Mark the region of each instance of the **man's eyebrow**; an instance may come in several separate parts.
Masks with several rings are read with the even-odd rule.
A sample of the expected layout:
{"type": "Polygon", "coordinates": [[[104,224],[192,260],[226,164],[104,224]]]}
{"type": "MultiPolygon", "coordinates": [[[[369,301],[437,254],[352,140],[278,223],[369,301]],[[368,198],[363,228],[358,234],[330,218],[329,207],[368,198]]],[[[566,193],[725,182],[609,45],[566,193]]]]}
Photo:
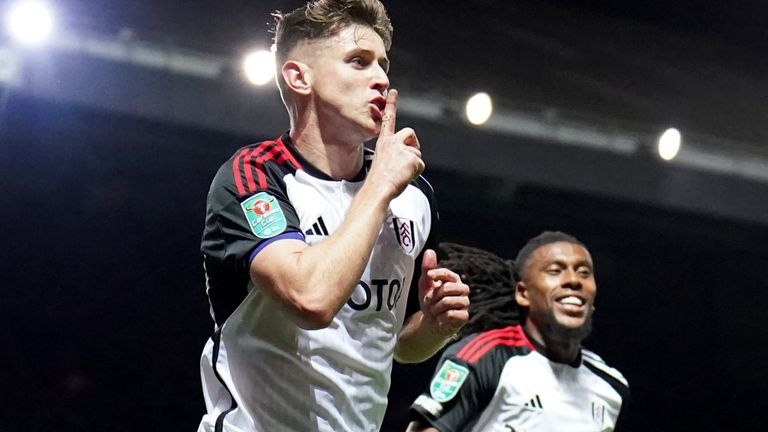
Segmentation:
{"type": "Polygon", "coordinates": [[[388,72],[390,65],[390,61],[386,56],[382,56],[377,58],[374,51],[369,49],[364,48],[357,46],[349,53],[348,57],[352,57],[360,55],[364,55],[370,57],[371,59],[375,59],[384,70],[388,72]]]}
{"type": "Polygon", "coordinates": [[[583,259],[584,260],[580,260],[575,263],[575,267],[587,267],[591,269],[592,269],[593,265],[592,264],[589,260],[583,259]]]}
{"type": "Polygon", "coordinates": [[[560,257],[558,257],[553,259],[545,261],[545,266],[556,265],[563,267],[567,267],[571,265],[575,267],[579,267],[584,266],[591,268],[593,267],[589,260],[583,259],[574,262],[570,265],[570,260],[560,257]]]}

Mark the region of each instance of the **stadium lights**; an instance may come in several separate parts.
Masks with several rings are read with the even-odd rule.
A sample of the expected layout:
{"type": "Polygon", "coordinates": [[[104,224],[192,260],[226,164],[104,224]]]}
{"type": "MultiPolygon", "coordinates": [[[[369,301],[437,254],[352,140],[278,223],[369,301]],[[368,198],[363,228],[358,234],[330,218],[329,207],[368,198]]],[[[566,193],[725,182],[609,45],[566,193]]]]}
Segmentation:
{"type": "Polygon", "coordinates": [[[244,72],[248,80],[253,84],[259,86],[267,84],[273,79],[275,70],[275,61],[273,53],[267,50],[259,50],[250,53],[244,58],[243,65],[244,72]]]}
{"type": "Polygon", "coordinates": [[[661,158],[666,161],[670,161],[676,157],[681,147],[681,135],[678,129],[673,128],[669,128],[658,138],[657,149],[658,153],[661,158]]]}
{"type": "Polygon", "coordinates": [[[481,92],[474,95],[467,100],[465,111],[467,120],[474,125],[482,125],[489,119],[493,111],[493,105],[490,96],[486,93],[481,92]]]}
{"type": "Polygon", "coordinates": [[[24,1],[12,5],[8,12],[6,19],[7,28],[11,36],[16,40],[22,43],[30,45],[34,45],[42,43],[50,34],[53,28],[54,21],[52,11],[48,5],[42,2],[30,1],[24,1]]]}

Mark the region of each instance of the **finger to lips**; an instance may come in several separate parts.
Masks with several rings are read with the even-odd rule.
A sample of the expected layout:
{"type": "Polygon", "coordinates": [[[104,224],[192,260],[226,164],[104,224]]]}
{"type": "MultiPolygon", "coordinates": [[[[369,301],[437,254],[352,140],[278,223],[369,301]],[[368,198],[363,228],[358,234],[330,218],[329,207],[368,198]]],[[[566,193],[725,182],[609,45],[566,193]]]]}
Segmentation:
{"type": "Polygon", "coordinates": [[[383,114],[380,135],[393,135],[395,131],[397,100],[398,91],[393,89],[388,91],[386,99],[386,103],[383,114]]]}

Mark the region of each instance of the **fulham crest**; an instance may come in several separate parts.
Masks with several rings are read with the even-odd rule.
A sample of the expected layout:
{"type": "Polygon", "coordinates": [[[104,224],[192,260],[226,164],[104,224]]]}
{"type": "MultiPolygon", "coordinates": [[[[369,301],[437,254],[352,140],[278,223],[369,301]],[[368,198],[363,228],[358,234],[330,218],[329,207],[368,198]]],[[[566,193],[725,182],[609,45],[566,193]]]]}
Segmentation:
{"type": "Polygon", "coordinates": [[[416,243],[414,227],[414,222],[408,219],[393,217],[392,220],[392,224],[398,244],[404,249],[406,253],[411,253],[414,249],[415,243],[416,243]]]}

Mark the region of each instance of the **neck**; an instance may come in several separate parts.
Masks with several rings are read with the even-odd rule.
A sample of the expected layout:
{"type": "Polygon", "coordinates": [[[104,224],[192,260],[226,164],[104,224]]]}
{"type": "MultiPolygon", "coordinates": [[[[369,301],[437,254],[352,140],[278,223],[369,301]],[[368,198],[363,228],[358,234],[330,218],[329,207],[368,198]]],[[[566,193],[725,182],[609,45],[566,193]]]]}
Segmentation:
{"type": "Polygon", "coordinates": [[[350,143],[341,141],[325,135],[317,128],[292,128],[290,133],[293,143],[302,156],[316,168],[333,178],[337,180],[351,180],[357,176],[363,165],[363,143],[350,143]]]}
{"type": "Polygon", "coordinates": [[[295,107],[291,117],[291,128],[290,135],[294,144],[303,157],[315,167],[334,179],[341,180],[350,180],[356,177],[362,168],[364,159],[363,149],[366,137],[358,133],[351,132],[348,125],[335,123],[332,118],[325,118],[321,121],[318,110],[302,105],[295,107]]]}
{"type": "Polygon", "coordinates": [[[527,319],[524,327],[526,332],[542,350],[544,355],[549,359],[555,362],[569,364],[575,361],[579,354],[581,346],[581,341],[576,339],[568,338],[560,338],[552,331],[544,332],[540,331],[536,325],[527,319]]]}

